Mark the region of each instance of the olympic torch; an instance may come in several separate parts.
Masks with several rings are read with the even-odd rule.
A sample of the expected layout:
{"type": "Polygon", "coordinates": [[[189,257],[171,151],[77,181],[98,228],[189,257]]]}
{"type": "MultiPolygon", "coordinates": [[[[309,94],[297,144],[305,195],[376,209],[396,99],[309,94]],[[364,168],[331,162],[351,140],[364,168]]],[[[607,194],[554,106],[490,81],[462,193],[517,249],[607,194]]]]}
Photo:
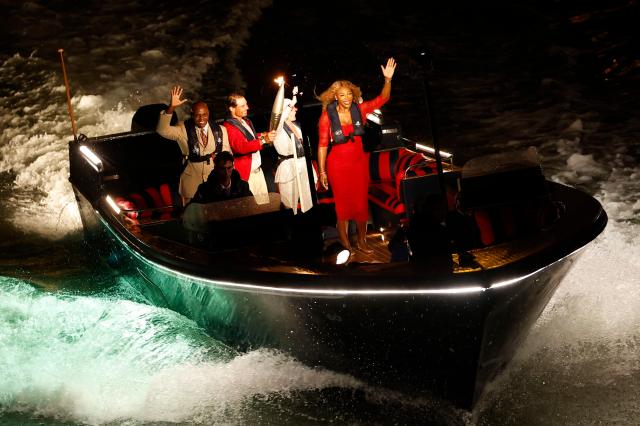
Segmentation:
{"type": "Polygon", "coordinates": [[[278,91],[274,101],[272,110],[271,115],[269,129],[271,131],[277,129],[280,121],[282,117],[283,108],[284,104],[284,78],[281,76],[273,80],[279,85],[278,91]]]}

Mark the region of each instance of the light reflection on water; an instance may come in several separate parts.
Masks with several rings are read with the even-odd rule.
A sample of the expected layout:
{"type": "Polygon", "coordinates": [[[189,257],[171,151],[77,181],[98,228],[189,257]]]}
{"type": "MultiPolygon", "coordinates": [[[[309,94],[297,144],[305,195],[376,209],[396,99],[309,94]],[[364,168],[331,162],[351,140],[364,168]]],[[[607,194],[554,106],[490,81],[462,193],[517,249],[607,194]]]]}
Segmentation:
{"type": "Polygon", "coordinates": [[[80,423],[97,424],[131,424],[165,422],[205,424],[235,422],[247,423],[292,424],[309,421],[382,421],[423,418],[439,423],[457,422],[460,413],[445,403],[370,387],[350,376],[305,366],[282,353],[263,349],[239,353],[207,335],[191,321],[171,311],[128,300],[139,296],[125,283],[118,283],[108,291],[85,296],[65,291],[47,292],[15,278],[0,278],[0,369],[3,373],[0,383],[0,418],[4,423],[36,421],[48,424],[80,423]]]}

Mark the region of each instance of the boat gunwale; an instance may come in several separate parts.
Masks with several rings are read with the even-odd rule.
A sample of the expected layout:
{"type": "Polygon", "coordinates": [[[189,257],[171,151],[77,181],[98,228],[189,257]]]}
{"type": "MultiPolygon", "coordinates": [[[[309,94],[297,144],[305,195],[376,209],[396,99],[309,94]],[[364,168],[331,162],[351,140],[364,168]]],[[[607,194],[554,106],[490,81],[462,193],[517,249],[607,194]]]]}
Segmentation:
{"type": "MultiPolygon", "coordinates": [[[[260,270],[246,271],[246,265],[223,265],[229,271],[218,272],[215,278],[205,270],[205,265],[190,265],[176,256],[167,255],[133,235],[104,203],[105,190],[102,185],[94,195],[98,198],[89,201],[105,226],[121,239],[121,243],[130,248],[142,258],[175,272],[199,280],[215,282],[227,281],[233,284],[238,277],[246,286],[258,288],[265,281],[273,288],[279,289],[294,282],[300,291],[327,292],[326,286],[334,286],[330,293],[347,292],[355,294],[360,291],[364,294],[374,294],[387,292],[391,294],[439,294],[430,288],[438,278],[443,294],[450,294],[454,287],[471,287],[474,291],[486,291],[496,282],[503,282],[527,276],[574,253],[586,245],[602,232],[607,222],[606,214],[596,199],[572,187],[546,180],[557,188],[564,188],[568,191],[575,191],[583,200],[591,205],[592,214],[589,223],[586,219],[581,221],[582,227],[570,236],[576,240],[566,241],[567,231],[560,228],[560,232],[551,232],[557,240],[559,235],[565,233],[565,240],[531,256],[499,268],[474,270],[434,274],[433,271],[409,262],[397,262],[400,264],[352,264],[344,266],[314,264],[312,267],[301,265],[312,272],[304,274],[291,272],[260,270]],[[394,289],[373,291],[369,288],[387,285],[394,281],[394,289]]],[[[154,131],[129,132],[86,139],[92,143],[155,135],[154,131]]],[[[208,271],[215,271],[215,258],[210,257],[214,265],[206,265],[208,271]]],[[[71,175],[69,179],[77,192],[83,193],[79,185],[75,185],[71,175]]],[[[81,145],[81,142],[71,142],[70,147],[81,145]]],[[[565,219],[573,229],[577,225],[565,219]]],[[[476,251],[492,250],[491,246],[476,251]]]]}
{"type": "MultiPolygon", "coordinates": [[[[242,271],[231,269],[226,273],[218,273],[217,277],[203,273],[202,269],[179,268],[189,263],[177,263],[175,259],[168,259],[157,252],[154,248],[138,238],[113,214],[105,216],[105,211],[99,208],[94,210],[102,223],[124,247],[128,248],[140,260],[173,275],[186,279],[239,290],[268,292],[305,295],[332,296],[359,295],[363,296],[456,295],[475,293],[482,293],[518,283],[571,256],[580,251],[602,231],[606,225],[606,214],[600,205],[600,210],[594,218],[591,233],[582,237],[580,242],[575,242],[560,255],[554,255],[558,248],[547,249],[535,256],[538,260],[534,262],[529,259],[515,262],[502,268],[477,270],[458,273],[442,274],[439,278],[447,283],[434,288],[434,280],[438,278],[419,274],[429,272],[418,267],[412,268],[409,262],[400,262],[397,266],[393,264],[379,265],[358,265],[354,268],[331,265],[327,265],[323,271],[316,271],[312,274],[262,270],[242,271]],[[395,274],[388,273],[388,269],[396,269],[395,274]],[[417,277],[413,280],[407,280],[408,276],[417,277]],[[394,283],[392,288],[388,287],[390,281],[394,283]],[[379,273],[387,269],[386,275],[379,273]]],[[[208,270],[216,271],[215,265],[209,265],[208,270]]],[[[578,191],[565,185],[557,184],[570,190],[578,191]]],[[[491,246],[481,250],[492,250],[491,246]]]]}

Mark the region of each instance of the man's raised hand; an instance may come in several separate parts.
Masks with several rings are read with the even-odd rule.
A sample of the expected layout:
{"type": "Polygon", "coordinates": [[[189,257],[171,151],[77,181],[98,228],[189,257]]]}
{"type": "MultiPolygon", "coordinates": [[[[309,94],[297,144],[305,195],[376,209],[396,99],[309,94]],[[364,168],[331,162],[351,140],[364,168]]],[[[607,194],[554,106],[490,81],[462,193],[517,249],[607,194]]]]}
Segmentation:
{"type": "Polygon", "coordinates": [[[183,92],[183,88],[180,86],[174,86],[171,91],[171,96],[170,107],[175,108],[183,104],[189,100],[187,99],[181,99],[183,92]]]}

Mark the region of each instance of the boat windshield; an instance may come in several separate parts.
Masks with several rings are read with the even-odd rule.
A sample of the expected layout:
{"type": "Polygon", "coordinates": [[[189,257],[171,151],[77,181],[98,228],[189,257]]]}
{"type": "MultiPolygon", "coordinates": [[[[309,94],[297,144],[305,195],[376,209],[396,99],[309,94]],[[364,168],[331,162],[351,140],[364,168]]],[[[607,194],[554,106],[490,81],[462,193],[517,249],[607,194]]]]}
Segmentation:
{"type": "Polygon", "coordinates": [[[465,179],[524,169],[535,168],[540,167],[540,157],[535,147],[530,147],[525,150],[504,152],[486,155],[471,159],[464,164],[462,171],[462,178],[465,179]]]}
{"type": "Polygon", "coordinates": [[[269,193],[267,197],[256,198],[256,196],[251,196],[207,203],[191,203],[185,208],[183,216],[183,226],[189,230],[199,232],[207,232],[214,224],[222,222],[230,221],[277,212],[284,209],[280,199],[280,194],[276,193],[269,193]]]}
{"type": "Polygon", "coordinates": [[[290,239],[293,221],[293,214],[291,209],[285,208],[278,193],[269,193],[268,196],[258,197],[251,196],[207,203],[191,203],[185,208],[182,219],[182,227],[186,231],[190,244],[210,250],[224,250],[250,246],[258,247],[267,246],[273,248],[274,244],[285,243],[290,239]]]}

